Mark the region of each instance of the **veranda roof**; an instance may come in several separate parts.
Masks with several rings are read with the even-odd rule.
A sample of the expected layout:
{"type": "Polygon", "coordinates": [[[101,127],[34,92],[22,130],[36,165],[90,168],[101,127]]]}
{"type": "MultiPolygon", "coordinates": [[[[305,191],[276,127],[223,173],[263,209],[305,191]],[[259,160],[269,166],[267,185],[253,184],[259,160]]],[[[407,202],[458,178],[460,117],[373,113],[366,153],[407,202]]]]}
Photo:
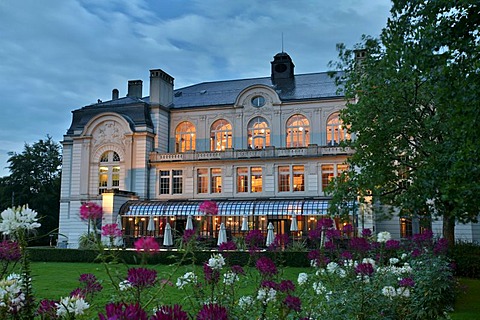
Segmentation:
{"type": "MultiPolygon", "coordinates": [[[[281,199],[283,200],[216,200],[219,216],[234,216],[253,215],[257,216],[286,215],[323,215],[327,214],[329,200],[325,199],[312,199],[290,200],[281,199]]],[[[123,216],[186,216],[190,215],[197,216],[201,215],[198,209],[202,201],[189,200],[183,201],[147,201],[133,200],[125,203],[121,208],[119,214],[123,216]]]]}

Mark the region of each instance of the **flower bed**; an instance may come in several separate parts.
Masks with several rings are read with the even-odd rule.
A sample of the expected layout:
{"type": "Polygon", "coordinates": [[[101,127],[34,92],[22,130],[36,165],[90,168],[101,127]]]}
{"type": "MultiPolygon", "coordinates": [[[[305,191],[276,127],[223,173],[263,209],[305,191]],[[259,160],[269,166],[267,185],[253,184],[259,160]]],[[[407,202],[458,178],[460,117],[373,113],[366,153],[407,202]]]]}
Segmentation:
{"type": "MultiPolygon", "coordinates": [[[[430,319],[446,317],[454,302],[455,282],[443,239],[434,240],[431,231],[416,235],[409,241],[401,242],[394,240],[385,231],[373,236],[367,229],[360,237],[354,237],[348,226],[341,231],[333,229],[330,219],[321,219],[309,236],[316,249],[302,253],[310,263],[295,281],[284,279],[282,273],[286,253],[274,243],[266,254],[258,248],[258,235],[253,231],[244,238],[249,253],[244,253],[244,260],[232,259],[236,244],[230,243],[221,244],[219,252],[205,253],[201,262],[195,252],[196,238],[194,233],[184,237],[181,251],[176,252],[175,266],[192,264],[191,270],[176,278],[159,276],[147,263],[159,253],[158,243],[149,238],[140,239],[135,245],[139,265],[131,266],[120,281],[110,273],[116,264],[122,263],[121,250],[115,250],[114,243],[119,233],[115,226],[103,226],[102,231],[109,241],[103,242],[94,237],[97,257],[104,267],[109,279],[101,284],[93,274],[80,275],[78,288],[55,300],[35,301],[31,288],[28,253],[25,249],[25,240],[28,232],[37,227],[36,215],[26,208],[18,208],[1,215],[0,230],[7,230],[11,240],[1,242],[0,258],[3,268],[0,284],[0,319],[89,319],[95,317],[102,319],[356,319],[430,319]],[[104,306],[99,314],[92,314],[90,310],[98,294],[106,286],[111,286],[116,292],[111,302],[104,306]],[[166,286],[173,286],[185,297],[172,305],[163,304],[166,286]],[[21,275],[10,274],[12,265],[19,261],[22,267],[21,275]],[[201,269],[193,267],[194,263],[203,265],[201,269]],[[251,266],[246,272],[245,264],[251,266]]],[[[82,215],[95,230],[96,224],[89,221],[99,217],[99,209],[87,203],[88,208],[83,208],[82,215]]],[[[215,214],[214,205],[210,202],[205,210],[211,214],[215,214]]]]}

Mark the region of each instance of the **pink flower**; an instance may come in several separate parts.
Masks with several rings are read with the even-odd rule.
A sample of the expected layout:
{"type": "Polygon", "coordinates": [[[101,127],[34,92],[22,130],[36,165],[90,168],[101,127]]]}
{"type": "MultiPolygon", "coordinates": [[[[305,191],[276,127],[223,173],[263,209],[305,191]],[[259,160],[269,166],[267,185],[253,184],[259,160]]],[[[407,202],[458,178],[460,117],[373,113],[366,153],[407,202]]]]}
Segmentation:
{"type": "Polygon", "coordinates": [[[196,232],[192,229],[186,229],[183,234],[182,239],[183,243],[187,243],[191,241],[194,237],[196,232]]]}
{"type": "Polygon", "coordinates": [[[357,274],[369,276],[373,274],[374,273],[374,269],[372,264],[368,263],[360,263],[355,267],[355,271],[357,274]]]}
{"type": "Polygon", "coordinates": [[[301,310],[301,300],[297,297],[289,295],[288,295],[283,302],[288,308],[297,312],[301,310]]]}
{"type": "Polygon", "coordinates": [[[99,205],[93,202],[86,202],[81,205],[80,210],[80,216],[82,220],[94,220],[102,218],[102,207],[99,205]]]}
{"type": "Polygon", "coordinates": [[[21,250],[19,245],[18,242],[16,242],[8,240],[3,240],[0,244],[0,260],[11,261],[16,261],[20,260],[21,256],[21,250]]]}
{"type": "Polygon", "coordinates": [[[141,288],[141,289],[153,286],[155,284],[157,277],[157,272],[154,270],[143,268],[130,268],[128,271],[127,280],[131,283],[133,287],[141,288]]]}
{"type": "Polygon", "coordinates": [[[217,215],[218,213],[218,207],[216,202],[214,201],[206,200],[202,202],[199,207],[199,211],[207,215],[217,215]]]}
{"type": "Polygon", "coordinates": [[[278,273],[275,263],[270,259],[267,257],[262,257],[258,259],[256,263],[256,267],[263,276],[272,276],[278,273]]]}
{"type": "Polygon", "coordinates": [[[235,242],[231,241],[227,241],[229,242],[225,242],[221,243],[219,247],[219,251],[232,251],[237,250],[237,246],[236,246],[235,242]]]}
{"type": "Polygon", "coordinates": [[[226,308],[217,304],[205,304],[199,312],[196,317],[197,320],[213,320],[211,319],[220,320],[227,320],[228,318],[228,313],[226,308]]]}
{"type": "Polygon", "coordinates": [[[110,303],[105,306],[106,311],[106,315],[99,314],[99,320],[111,320],[116,319],[120,320],[125,319],[148,320],[148,315],[141,307],[138,303],[134,304],[116,303],[110,303]]]}
{"type": "Polygon", "coordinates": [[[117,237],[122,237],[122,232],[119,228],[118,230],[118,224],[114,223],[112,224],[107,224],[103,226],[102,227],[102,236],[117,237]]]}
{"type": "Polygon", "coordinates": [[[40,300],[39,308],[38,306],[37,312],[41,317],[41,319],[58,319],[58,317],[56,313],[56,303],[57,305],[58,301],[51,300],[45,299],[41,301],[40,300]]]}
{"type": "Polygon", "coordinates": [[[139,252],[143,251],[147,253],[154,254],[154,253],[159,251],[160,248],[158,243],[155,241],[154,237],[143,237],[134,242],[134,245],[137,252],[139,252]]]}

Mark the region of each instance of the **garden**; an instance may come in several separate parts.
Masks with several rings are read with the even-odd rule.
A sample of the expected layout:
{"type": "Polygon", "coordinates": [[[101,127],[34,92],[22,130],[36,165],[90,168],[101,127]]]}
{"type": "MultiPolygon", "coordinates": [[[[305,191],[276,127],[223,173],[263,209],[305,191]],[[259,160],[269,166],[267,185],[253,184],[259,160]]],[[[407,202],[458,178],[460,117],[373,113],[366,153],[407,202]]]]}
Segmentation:
{"type": "MultiPolygon", "coordinates": [[[[48,262],[36,262],[34,251],[27,249],[28,238],[39,226],[36,212],[26,207],[6,209],[1,215],[0,231],[8,238],[0,244],[0,255],[2,271],[0,285],[0,319],[7,319],[296,319],[449,319],[454,306],[458,285],[454,265],[447,254],[448,248],[445,239],[435,239],[430,231],[415,235],[407,241],[393,240],[388,232],[373,233],[367,229],[355,237],[349,224],[341,230],[333,229],[333,220],[327,217],[318,220],[316,228],[309,233],[309,241],[317,245],[308,251],[289,253],[285,245],[290,240],[277,237],[266,250],[264,236],[252,229],[244,239],[246,249],[239,249],[233,241],[221,243],[218,250],[198,253],[196,231],[186,231],[182,239],[182,247],[176,251],[161,252],[158,243],[150,236],[135,241],[134,258],[127,262],[123,257],[125,250],[115,246],[121,233],[116,224],[105,224],[100,231],[104,240],[95,238],[95,264],[48,262]],[[171,256],[166,264],[154,264],[156,256],[171,256]],[[309,264],[303,267],[291,267],[297,263],[302,258],[309,264]]],[[[101,218],[102,208],[92,203],[86,203],[80,207],[81,217],[89,223],[101,218]]],[[[215,214],[209,210],[205,215],[215,214]]],[[[96,223],[92,223],[94,233],[96,223]]]]}

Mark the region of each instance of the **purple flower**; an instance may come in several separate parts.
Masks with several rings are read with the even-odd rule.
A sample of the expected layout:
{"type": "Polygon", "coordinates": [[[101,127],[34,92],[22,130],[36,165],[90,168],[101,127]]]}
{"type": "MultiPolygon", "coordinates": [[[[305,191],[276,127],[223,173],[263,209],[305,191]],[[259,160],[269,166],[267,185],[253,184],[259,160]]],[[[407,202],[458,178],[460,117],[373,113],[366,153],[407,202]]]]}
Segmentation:
{"type": "Polygon", "coordinates": [[[97,292],[100,292],[103,288],[96,277],[92,274],[84,274],[80,275],[79,281],[84,284],[84,290],[85,294],[93,294],[97,292]]]}
{"type": "Polygon", "coordinates": [[[317,229],[328,229],[333,227],[333,220],[331,218],[327,218],[326,217],[319,219],[317,222],[317,229]]]}
{"type": "Polygon", "coordinates": [[[417,258],[417,257],[421,256],[422,252],[420,249],[416,248],[412,251],[411,255],[413,258],[417,258]]]}
{"type": "Polygon", "coordinates": [[[427,242],[432,240],[433,238],[433,232],[430,230],[424,230],[422,233],[413,235],[413,241],[420,244],[424,242],[427,242]]]}
{"type": "Polygon", "coordinates": [[[328,250],[335,250],[336,248],[336,247],[333,241],[329,240],[331,241],[326,241],[324,245],[325,249],[328,250]]]}
{"type": "Polygon", "coordinates": [[[301,300],[297,297],[288,295],[283,302],[289,309],[299,312],[301,309],[301,300]]]}
{"type": "Polygon", "coordinates": [[[56,313],[57,309],[56,308],[56,303],[58,303],[58,301],[43,299],[45,300],[41,300],[39,306],[37,310],[37,314],[41,316],[41,319],[58,319],[58,317],[56,313]]]}
{"type": "Polygon", "coordinates": [[[215,270],[208,265],[208,263],[204,263],[203,267],[204,275],[205,279],[207,283],[217,283],[220,277],[220,274],[218,270],[215,270]]]}
{"type": "Polygon", "coordinates": [[[388,240],[385,244],[385,248],[389,250],[396,250],[400,249],[400,241],[391,239],[392,240],[388,240]]]}
{"type": "Polygon", "coordinates": [[[76,288],[70,292],[70,297],[76,297],[74,296],[80,297],[84,299],[86,298],[86,294],[85,289],[81,288],[76,288]]]}
{"type": "Polygon", "coordinates": [[[308,238],[313,241],[318,240],[321,238],[321,230],[319,229],[311,229],[313,230],[309,230],[308,234],[308,238]]]}
{"type": "Polygon", "coordinates": [[[256,249],[261,246],[263,245],[264,237],[260,230],[250,230],[245,237],[245,242],[248,247],[252,249],[256,249]]]}
{"type": "Polygon", "coordinates": [[[332,239],[339,239],[341,236],[341,232],[339,230],[333,229],[327,229],[325,235],[326,233],[326,238],[331,240],[332,239]]]}
{"type": "Polygon", "coordinates": [[[263,280],[262,282],[261,280],[260,286],[264,288],[271,288],[277,290],[278,286],[279,285],[275,282],[270,280],[263,280]]]}
{"type": "Polygon", "coordinates": [[[226,241],[228,242],[224,242],[219,245],[219,251],[233,251],[237,250],[237,246],[236,246],[235,242],[231,241],[226,241]]]}
{"type": "Polygon", "coordinates": [[[353,259],[353,257],[352,253],[348,251],[344,251],[343,253],[342,251],[341,258],[345,260],[349,260],[353,259]]]}
{"type": "Polygon", "coordinates": [[[374,269],[372,264],[368,263],[360,263],[355,267],[355,271],[357,274],[369,276],[373,274],[374,273],[374,269]]]}
{"type": "Polygon", "coordinates": [[[147,314],[141,307],[138,303],[134,304],[116,303],[110,303],[105,306],[106,311],[105,315],[99,313],[99,320],[128,320],[132,319],[139,320],[147,320],[148,318],[147,314]]]}
{"type": "Polygon", "coordinates": [[[102,236],[115,237],[122,237],[122,231],[118,228],[118,224],[114,223],[112,224],[107,224],[103,226],[102,227],[102,236]]]}
{"type": "Polygon", "coordinates": [[[182,237],[182,241],[183,243],[187,243],[189,242],[194,238],[195,234],[195,230],[193,229],[185,229],[182,237]]]}
{"type": "Polygon", "coordinates": [[[228,320],[228,313],[226,308],[217,304],[205,304],[199,312],[196,317],[197,320],[228,320]]]}
{"type": "Polygon", "coordinates": [[[218,207],[216,202],[215,201],[205,200],[199,206],[199,211],[207,215],[217,215],[218,213],[218,207]]]}
{"type": "Polygon", "coordinates": [[[141,252],[142,251],[150,254],[154,254],[154,253],[159,251],[160,248],[158,243],[156,242],[154,237],[143,237],[134,242],[134,245],[137,252],[141,252]]]}
{"type": "Polygon", "coordinates": [[[372,236],[372,232],[371,229],[365,228],[367,229],[363,229],[362,232],[362,237],[367,238],[371,237],[372,236]]]}
{"type": "Polygon", "coordinates": [[[7,240],[3,240],[0,244],[0,260],[2,260],[14,262],[20,260],[21,256],[21,251],[18,242],[7,240]]]}
{"type": "Polygon", "coordinates": [[[231,268],[232,272],[238,275],[238,274],[245,275],[245,272],[243,268],[239,265],[233,265],[231,268]]]}
{"type": "Polygon", "coordinates": [[[442,254],[446,254],[448,250],[448,242],[446,239],[442,238],[440,238],[435,244],[434,248],[433,250],[434,254],[438,255],[442,254]]]}
{"type": "Polygon", "coordinates": [[[295,289],[295,284],[290,280],[282,280],[279,285],[279,290],[282,292],[293,292],[295,289]]]}
{"type": "Polygon", "coordinates": [[[183,311],[181,306],[176,304],[172,306],[164,306],[160,307],[157,311],[149,320],[188,320],[188,314],[184,311],[183,311]]]}
{"type": "Polygon", "coordinates": [[[358,252],[365,252],[369,250],[370,249],[370,245],[366,238],[361,238],[355,237],[350,239],[348,245],[350,248],[351,249],[358,252]]]}
{"type": "Polygon", "coordinates": [[[258,259],[256,263],[256,267],[263,276],[267,276],[267,277],[275,275],[278,272],[275,264],[272,260],[267,257],[262,257],[258,259]]]}
{"type": "Polygon", "coordinates": [[[415,283],[415,281],[411,278],[407,278],[409,277],[405,278],[404,278],[399,281],[399,286],[404,287],[414,287],[415,283]]]}
{"type": "Polygon", "coordinates": [[[353,232],[354,230],[353,226],[351,225],[353,224],[347,224],[343,226],[342,230],[344,234],[348,234],[353,232]]]}
{"type": "Polygon", "coordinates": [[[144,268],[130,268],[128,271],[127,279],[134,287],[141,288],[141,289],[153,286],[155,284],[157,276],[157,272],[154,270],[152,270],[144,268]]]}
{"type": "Polygon", "coordinates": [[[102,218],[102,213],[103,211],[101,206],[93,202],[86,202],[81,205],[80,210],[80,216],[82,220],[94,220],[102,218]]]}

